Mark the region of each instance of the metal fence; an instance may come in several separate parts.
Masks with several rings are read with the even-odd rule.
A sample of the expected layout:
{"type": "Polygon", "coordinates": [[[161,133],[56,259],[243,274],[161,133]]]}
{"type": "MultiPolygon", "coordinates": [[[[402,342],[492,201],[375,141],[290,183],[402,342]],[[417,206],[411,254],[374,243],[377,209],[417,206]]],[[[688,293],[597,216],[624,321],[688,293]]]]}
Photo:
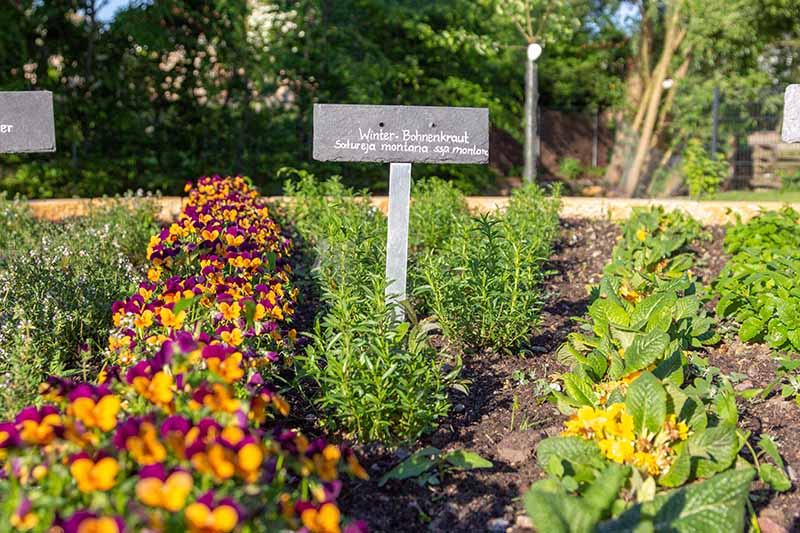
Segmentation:
{"type": "Polygon", "coordinates": [[[716,124],[712,126],[719,134],[719,151],[723,153],[731,166],[730,178],[726,184],[726,189],[781,189],[783,178],[800,172],[800,147],[781,142],[780,133],[782,122],[782,87],[763,91],[757,100],[740,105],[727,105],[728,111],[719,116],[716,124]]]}

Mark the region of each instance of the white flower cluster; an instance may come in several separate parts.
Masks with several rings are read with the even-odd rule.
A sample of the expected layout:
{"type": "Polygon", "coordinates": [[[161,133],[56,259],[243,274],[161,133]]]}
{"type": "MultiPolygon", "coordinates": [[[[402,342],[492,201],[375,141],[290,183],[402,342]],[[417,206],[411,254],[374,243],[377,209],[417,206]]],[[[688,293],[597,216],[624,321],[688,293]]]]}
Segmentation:
{"type": "Polygon", "coordinates": [[[297,18],[298,14],[296,10],[282,11],[278,6],[262,0],[249,0],[249,14],[247,22],[247,41],[256,51],[268,54],[272,46],[279,37],[298,30],[297,18]]]}

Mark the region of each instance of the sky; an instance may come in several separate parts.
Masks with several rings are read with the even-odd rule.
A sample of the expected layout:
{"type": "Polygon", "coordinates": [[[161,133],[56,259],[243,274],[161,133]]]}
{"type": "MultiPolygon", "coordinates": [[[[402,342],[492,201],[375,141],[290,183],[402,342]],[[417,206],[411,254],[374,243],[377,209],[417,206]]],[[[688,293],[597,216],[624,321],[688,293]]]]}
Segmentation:
{"type": "Polygon", "coordinates": [[[106,21],[110,21],[113,17],[116,11],[122,7],[126,6],[130,0],[109,0],[108,4],[98,14],[99,20],[106,21]]]}

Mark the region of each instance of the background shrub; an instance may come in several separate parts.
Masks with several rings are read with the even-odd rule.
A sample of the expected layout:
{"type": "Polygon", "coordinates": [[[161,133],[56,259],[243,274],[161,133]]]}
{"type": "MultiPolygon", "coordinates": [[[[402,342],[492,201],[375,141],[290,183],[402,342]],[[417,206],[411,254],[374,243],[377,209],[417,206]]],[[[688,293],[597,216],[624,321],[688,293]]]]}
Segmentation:
{"type": "Polygon", "coordinates": [[[682,170],[691,198],[698,198],[716,193],[720,185],[728,173],[728,163],[716,154],[709,155],[706,151],[701,140],[697,139],[691,139],[685,151],[682,170]]]}

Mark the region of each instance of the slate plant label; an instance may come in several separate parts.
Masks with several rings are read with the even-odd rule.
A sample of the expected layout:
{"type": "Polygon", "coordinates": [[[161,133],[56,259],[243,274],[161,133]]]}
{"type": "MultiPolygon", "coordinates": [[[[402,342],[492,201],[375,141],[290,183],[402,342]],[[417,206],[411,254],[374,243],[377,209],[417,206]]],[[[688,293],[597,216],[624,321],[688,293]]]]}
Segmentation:
{"type": "Polygon", "coordinates": [[[24,91],[22,92],[0,92],[0,153],[54,152],[56,148],[52,93],[48,91],[24,91]]]}
{"type": "Polygon", "coordinates": [[[489,109],[481,108],[315,104],[314,109],[314,159],[322,161],[402,163],[480,164],[488,164],[489,152],[489,109]]]}
{"type": "Polygon", "coordinates": [[[800,143],[800,84],[794,84],[788,86],[785,92],[784,103],[784,113],[782,133],[782,141],[788,143],[800,143]]]}

